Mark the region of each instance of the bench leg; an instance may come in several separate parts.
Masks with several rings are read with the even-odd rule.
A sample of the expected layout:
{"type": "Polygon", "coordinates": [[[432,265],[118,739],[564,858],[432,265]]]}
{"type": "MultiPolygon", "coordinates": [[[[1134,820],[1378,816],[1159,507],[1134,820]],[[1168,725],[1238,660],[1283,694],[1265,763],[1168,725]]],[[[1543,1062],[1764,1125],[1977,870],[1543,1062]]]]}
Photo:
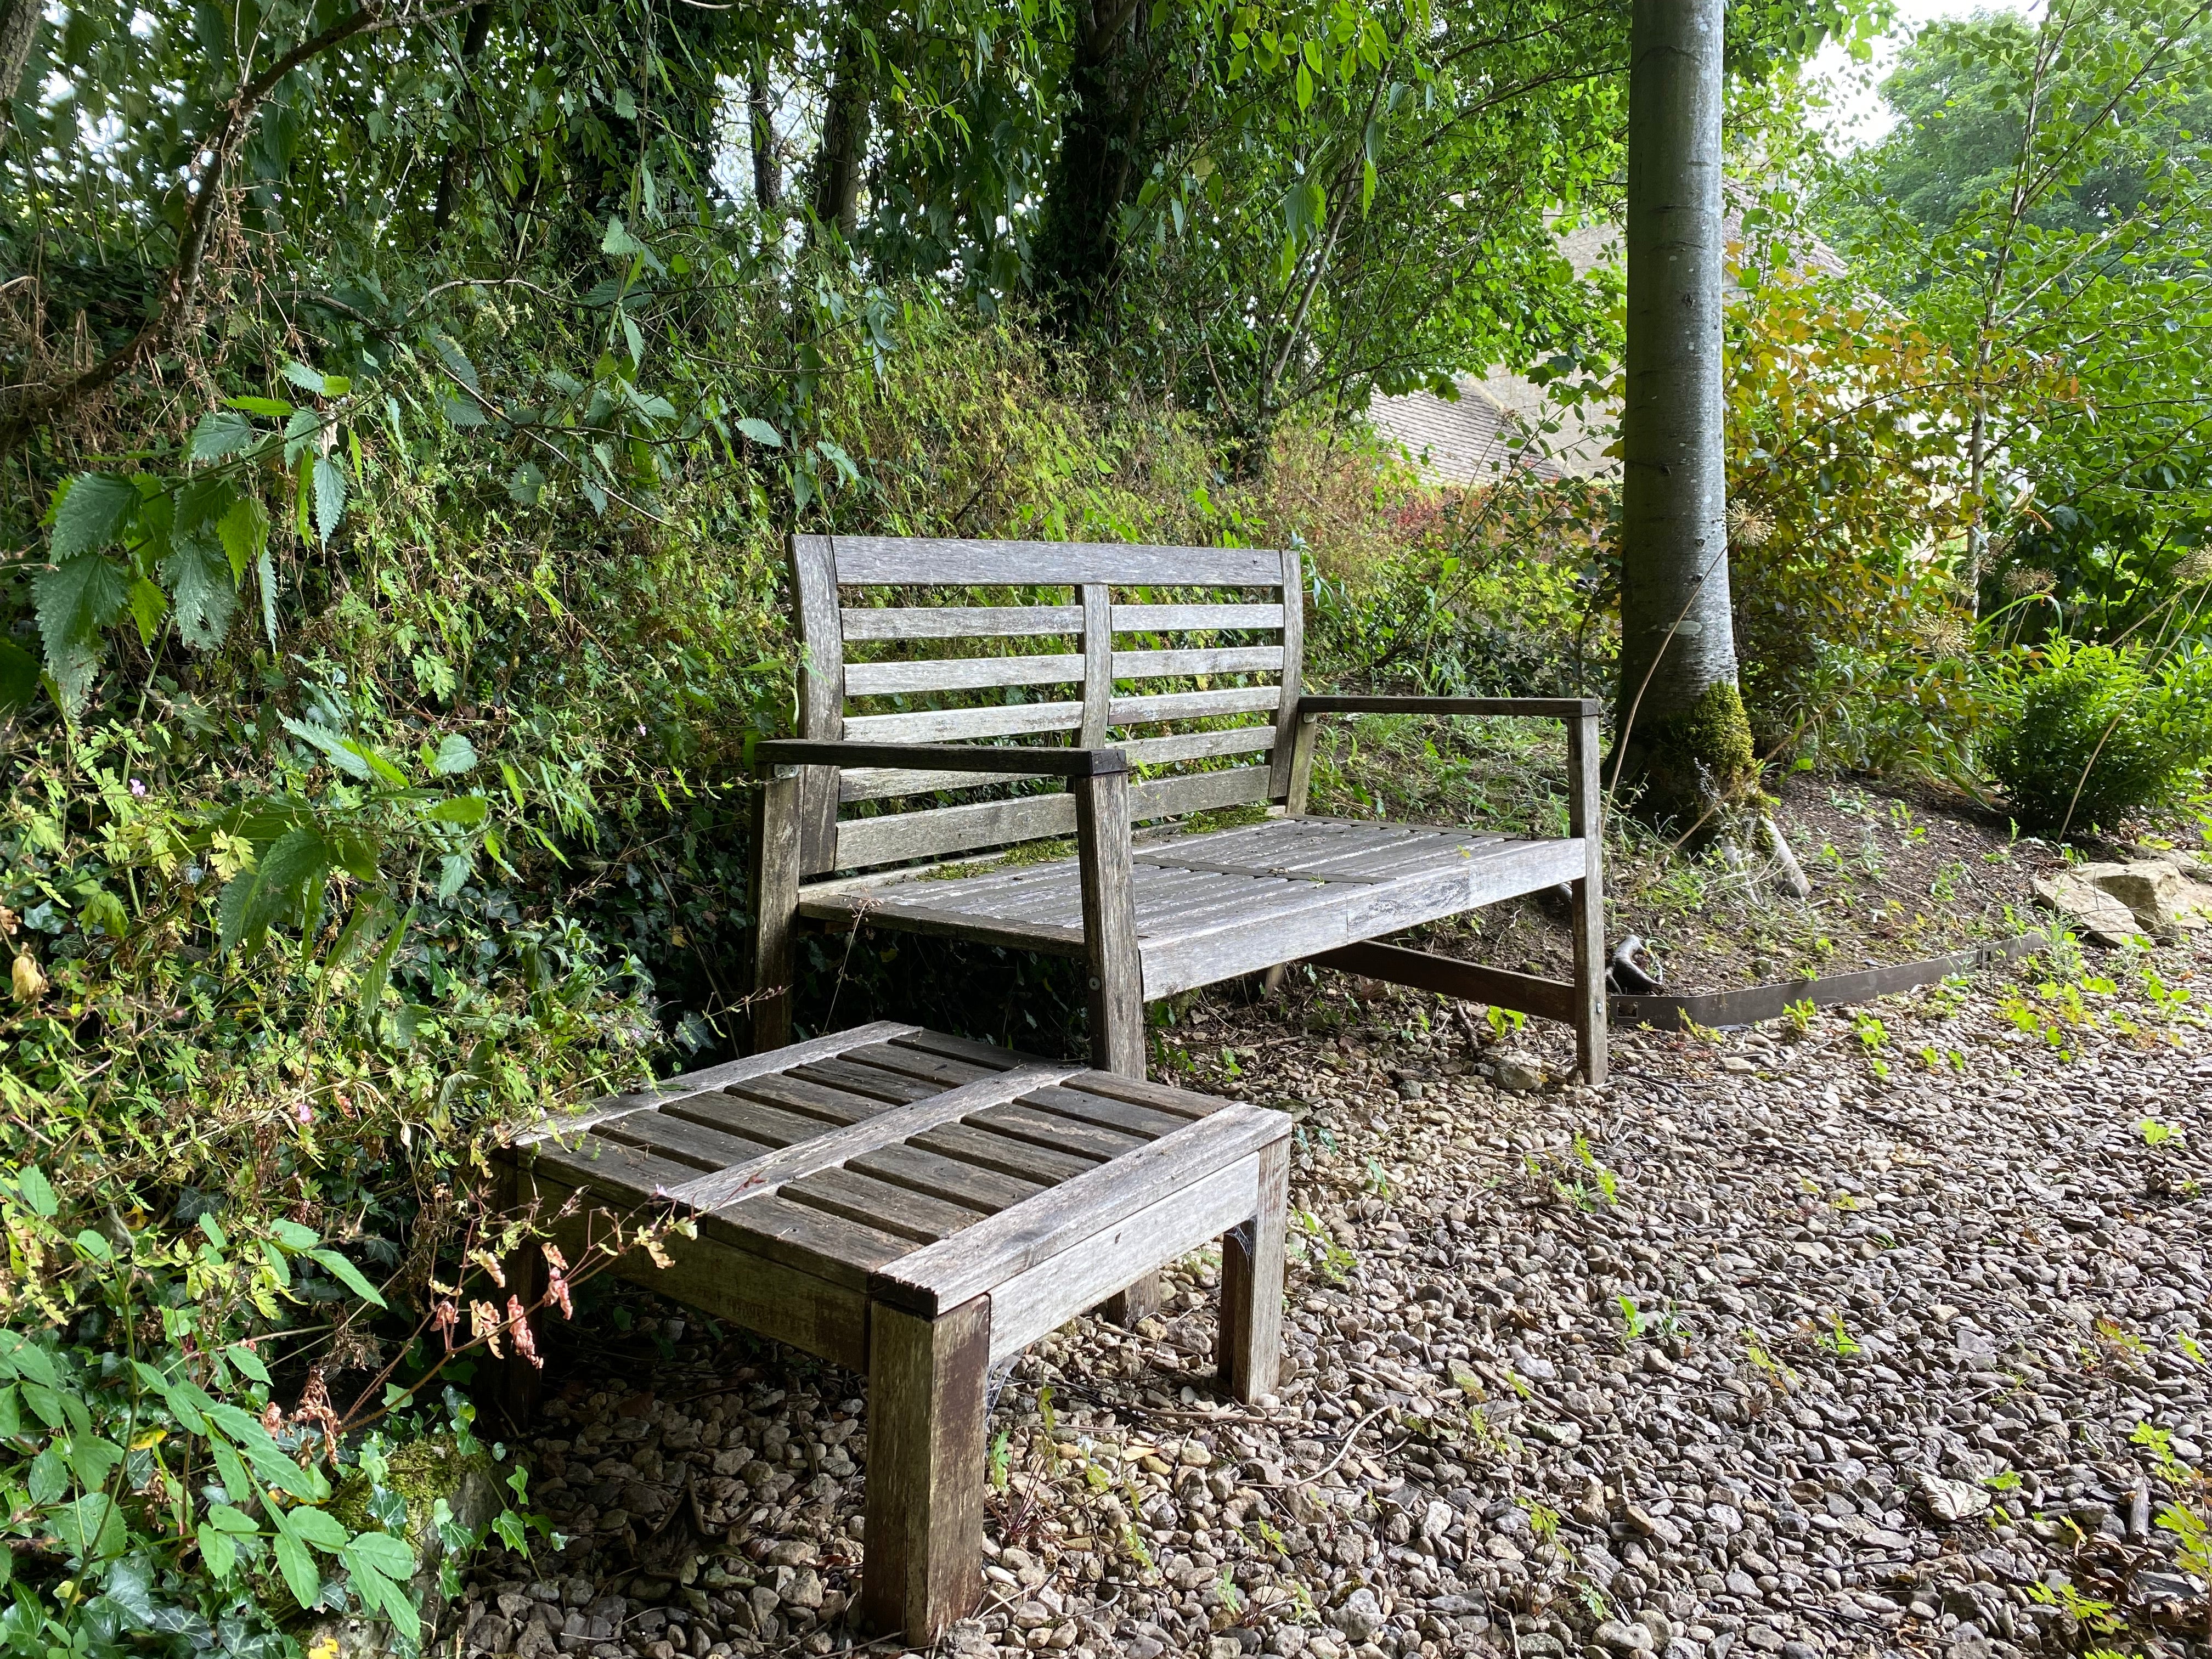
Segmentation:
{"type": "Polygon", "coordinates": [[[1607,1071],[1607,952],[1606,949],[1602,867],[1604,803],[1600,775],[1600,723],[1595,714],[1568,720],[1570,832],[1585,842],[1584,876],[1571,884],[1574,972],[1574,1011],[1579,1066],[1585,1083],[1594,1087],[1605,1084],[1607,1071]]]}
{"type": "Polygon", "coordinates": [[[1142,1079],[1146,1074],[1146,1051],[1141,960],[1136,929],[1131,861],[1132,850],[1127,773],[1114,773],[1071,780],[1070,789],[1075,797],[1092,1065],[1097,1069],[1142,1079]]]}
{"type": "Polygon", "coordinates": [[[759,1054],[786,1045],[791,1041],[794,939],[800,866],[800,781],[796,777],[770,777],[762,780],[756,794],[751,896],[755,910],[750,980],[750,1052],[759,1054]]]}
{"type": "Polygon", "coordinates": [[[1133,1328],[1136,1324],[1157,1312],[1164,1298],[1161,1275],[1156,1272],[1146,1275],[1099,1304],[1097,1311],[1106,1321],[1125,1328],[1133,1328]]]}
{"type": "Polygon", "coordinates": [[[1275,1391],[1280,1362],[1282,1307],[1287,1212],[1288,1140],[1278,1140],[1260,1153],[1258,1212],[1245,1228],[1224,1237],[1218,1359],[1221,1387],[1234,1397],[1248,1403],[1275,1391]]]}
{"type": "Polygon", "coordinates": [[[871,1305],[862,1621],[874,1633],[902,1632],[908,1645],[927,1647],[980,1602],[986,1447],[986,1376],[990,1345],[991,1304],[986,1294],[931,1321],[878,1303],[871,1305]]]}
{"type": "MultiPolygon", "coordinates": [[[[497,1403],[513,1429],[519,1432],[532,1420],[542,1393],[543,1370],[521,1356],[510,1339],[499,1371],[497,1403]]],[[[532,1310],[544,1294],[548,1285],[548,1267],[538,1241],[528,1241],[507,1257],[501,1267],[510,1291],[526,1310],[532,1310]]],[[[535,1194],[529,1177],[511,1163],[503,1164],[495,1192],[501,1214],[512,1216],[528,1206],[535,1194]]],[[[526,1314],[535,1338],[542,1328],[535,1314],[526,1314]]]]}

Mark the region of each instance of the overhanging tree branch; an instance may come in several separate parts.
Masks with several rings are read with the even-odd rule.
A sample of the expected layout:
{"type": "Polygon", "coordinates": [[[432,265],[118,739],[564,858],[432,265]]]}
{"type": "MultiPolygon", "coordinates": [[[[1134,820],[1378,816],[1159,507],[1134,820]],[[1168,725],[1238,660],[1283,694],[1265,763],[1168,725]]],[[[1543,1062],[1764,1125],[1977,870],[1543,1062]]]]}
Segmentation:
{"type": "Polygon", "coordinates": [[[205,159],[191,193],[176,254],[157,309],[131,339],[92,368],[72,378],[53,384],[25,383],[0,392],[0,456],[8,453],[29,433],[148,361],[169,344],[199,295],[206,252],[223,193],[224,179],[256,112],[293,70],[348,40],[368,34],[417,26],[470,9],[476,0],[416,10],[389,11],[374,0],[295,46],[240,88],[226,107],[216,128],[193,150],[205,159]]]}

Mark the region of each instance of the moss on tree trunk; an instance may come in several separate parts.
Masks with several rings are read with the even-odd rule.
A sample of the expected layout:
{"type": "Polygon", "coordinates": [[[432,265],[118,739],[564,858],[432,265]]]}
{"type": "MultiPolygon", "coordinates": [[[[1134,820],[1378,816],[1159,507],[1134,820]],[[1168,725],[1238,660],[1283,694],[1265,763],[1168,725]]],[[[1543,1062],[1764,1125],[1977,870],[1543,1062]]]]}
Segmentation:
{"type": "Polygon", "coordinates": [[[1711,819],[1717,808],[1743,801],[1756,791],[1759,773],[1749,723],[1738,687],[1733,679],[1713,681],[1691,706],[1670,715],[1641,719],[1627,736],[1623,775],[1633,787],[1640,785],[1639,815],[1653,822],[1674,819],[1686,826],[1699,818],[1711,819]]]}

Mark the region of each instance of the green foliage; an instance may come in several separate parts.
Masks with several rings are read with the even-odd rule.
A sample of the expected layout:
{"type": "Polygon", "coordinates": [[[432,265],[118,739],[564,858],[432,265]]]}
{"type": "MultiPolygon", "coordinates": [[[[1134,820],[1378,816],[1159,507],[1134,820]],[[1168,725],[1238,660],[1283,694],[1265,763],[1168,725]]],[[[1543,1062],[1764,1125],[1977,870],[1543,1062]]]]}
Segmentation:
{"type": "Polygon", "coordinates": [[[2000,665],[1993,696],[2002,723],[1987,753],[1989,763],[2022,824],[2063,834],[2070,828],[2117,827],[2129,813],[2174,804],[2197,770],[2212,758],[2212,658],[2201,651],[2174,653],[2160,664],[2136,647],[2077,646],[2058,640],[2039,652],[2000,665]]]}
{"type": "Polygon", "coordinates": [[[1849,162],[1824,202],[1827,223],[1860,272],[1951,355],[1955,404],[1963,407],[1966,536],[1959,573],[1964,594],[1984,618],[2007,612],[2005,639],[2066,630],[2106,641],[2199,633],[2212,517],[2212,432],[2200,418],[2203,340],[2212,334],[2212,194],[2206,191],[2203,114],[2212,40],[2201,8],[2170,0],[2120,0],[2116,3],[2046,9],[2030,22],[1989,13],[1925,32],[1888,91],[1908,123],[1890,142],[1849,162]]]}

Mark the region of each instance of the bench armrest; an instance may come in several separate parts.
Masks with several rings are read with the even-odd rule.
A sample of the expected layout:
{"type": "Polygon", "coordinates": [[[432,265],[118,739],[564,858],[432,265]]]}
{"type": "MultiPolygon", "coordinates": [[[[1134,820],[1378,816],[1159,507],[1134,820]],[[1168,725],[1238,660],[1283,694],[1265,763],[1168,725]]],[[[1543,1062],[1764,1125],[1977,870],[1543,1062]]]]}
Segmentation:
{"type": "Polygon", "coordinates": [[[1498,699],[1447,696],[1369,695],[1309,695],[1299,697],[1297,709],[1300,717],[1328,714],[1422,714],[1436,715],[1481,715],[1537,717],[1574,720],[1601,715],[1604,704],[1594,698],[1517,698],[1498,699]]]}
{"type": "Polygon", "coordinates": [[[921,771],[938,770],[1081,778],[1128,771],[1127,758],[1119,748],[1078,749],[1030,747],[986,747],[954,744],[903,744],[834,739],[781,738],[763,740],[755,746],[755,770],[799,765],[882,768],[921,771]]]}

